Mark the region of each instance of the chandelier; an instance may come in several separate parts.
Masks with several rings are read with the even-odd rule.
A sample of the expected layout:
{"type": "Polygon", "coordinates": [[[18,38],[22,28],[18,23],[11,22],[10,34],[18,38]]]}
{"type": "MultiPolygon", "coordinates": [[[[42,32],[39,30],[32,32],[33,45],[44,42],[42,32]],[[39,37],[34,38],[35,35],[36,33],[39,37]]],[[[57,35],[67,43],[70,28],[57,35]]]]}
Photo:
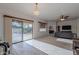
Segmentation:
{"type": "Polygon", "coordinates": [[[34,8],[33,14],[36,16],[40,15],[39,14],[39,7],[38,3],[35,3],[34,8]]]}

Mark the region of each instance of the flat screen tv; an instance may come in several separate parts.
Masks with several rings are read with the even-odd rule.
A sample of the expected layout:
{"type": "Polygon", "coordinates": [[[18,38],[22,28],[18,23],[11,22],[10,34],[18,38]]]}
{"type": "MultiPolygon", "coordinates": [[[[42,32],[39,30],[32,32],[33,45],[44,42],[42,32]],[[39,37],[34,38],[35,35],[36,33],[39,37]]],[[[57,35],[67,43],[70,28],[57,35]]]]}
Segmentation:
{"type": "Polygon", "coordinates": [[[64,25],[63,27],[62,25],[62,30],[71,30],[71,25],[64,25]]]}

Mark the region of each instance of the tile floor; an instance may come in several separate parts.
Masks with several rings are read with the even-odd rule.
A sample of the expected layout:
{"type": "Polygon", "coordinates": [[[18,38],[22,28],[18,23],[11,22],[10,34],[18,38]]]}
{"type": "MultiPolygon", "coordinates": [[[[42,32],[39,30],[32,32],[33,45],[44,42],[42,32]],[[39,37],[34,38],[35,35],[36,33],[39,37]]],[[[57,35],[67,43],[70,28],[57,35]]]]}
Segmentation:
{"type": "Polygon", "coordinates": [[[12,53],[10,54],[17,55],[73,55],[72,46],[72,40],[66,39],[57,38],[48,36],[49,37],[38,38],[40,39],[34,39],[23,42],[15,44],[13,44],[12,49],[12,53]]]}

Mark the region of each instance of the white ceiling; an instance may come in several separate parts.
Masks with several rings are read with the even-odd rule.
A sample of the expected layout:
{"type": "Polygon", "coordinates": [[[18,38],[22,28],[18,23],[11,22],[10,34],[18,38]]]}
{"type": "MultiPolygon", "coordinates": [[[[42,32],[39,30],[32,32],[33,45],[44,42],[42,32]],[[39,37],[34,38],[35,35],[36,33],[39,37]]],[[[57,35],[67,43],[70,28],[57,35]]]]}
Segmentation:
{"type": "MultiPolygon", "coordinates": [[[[49,20],[54,20],[58,19],[61,15],[67,15],[71,17],[69,18],[78,18],[79,16],[79,3],[62,3],[64,4],[60,3],[39,3],[40,11],[40,15],[38,16],[40,19],[49,20]]],[[[1,3],[0,5],[0,9],[3,9],[8,10],[8,9],[12,11],[21,12],[28,15],[33,16],[34,16],[33,13],[33,11],[34,3],[10,3],[4,4],[6,3],[1,3]]]]}

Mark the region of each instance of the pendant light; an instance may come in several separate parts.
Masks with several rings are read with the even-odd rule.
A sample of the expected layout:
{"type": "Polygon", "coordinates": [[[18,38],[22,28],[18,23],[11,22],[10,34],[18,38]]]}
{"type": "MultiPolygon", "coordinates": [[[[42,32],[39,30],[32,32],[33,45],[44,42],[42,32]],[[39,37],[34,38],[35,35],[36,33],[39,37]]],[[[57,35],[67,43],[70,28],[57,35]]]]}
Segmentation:
{"type": "Polygon", "coordinates": [[[40,15],[39,14],[39,7],[38,3],[35,3],[34,8],[33,14],[36,16],[40,15]]]}

